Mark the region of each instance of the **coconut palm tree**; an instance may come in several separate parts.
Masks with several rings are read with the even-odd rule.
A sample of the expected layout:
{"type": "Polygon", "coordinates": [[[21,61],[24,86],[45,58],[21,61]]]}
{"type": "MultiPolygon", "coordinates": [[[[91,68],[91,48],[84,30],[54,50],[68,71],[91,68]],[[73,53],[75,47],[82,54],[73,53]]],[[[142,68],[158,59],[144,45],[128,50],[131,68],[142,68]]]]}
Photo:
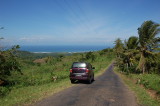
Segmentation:
{"type": "Polygon", "coordinates": [[[126,41],[125,42],[125,53],[128,57],[129,56],[130,59],[134,57],[132,56],[136,53],[137,53],[138,44],[139,42],[138,37],[134,36],[132,36],[126,41]]]}
{"type": "Polygon", "coordinates": [[[126,39],[124,45],[125,49],[123,55],[123,64],[126,66],[124,66],[127,72],[129,72],[129,68],[133,66],[133,63],[135,54],[137,54],[138,41],[138,37],[134,36],[131,36],[127,41],[126,39]]]}
{"type": "Polygon", "coordinates": [[[138,42],[138,37],[134,36],[131,36],[128,40],[126,43],[125,41],[127,49],[136,49],[138,46],[139,40],[138,42]]]}
{"type": "Polygon", "coordinates": [[[146,61],[147,63],[146,59],[148,55],[152,53],[153,49],[157,47],[159,45],[157,45],[160,41],[160,37],[157,37],[158,33],[159,35],[160,29],[160,24],[158,24],[150,20],[151,21],[146,21],[141,25],[142,26],[138,28],[139,40],[140,48],[140,52],[141,54],[139,63],[137,69],[138,69],[142,70],[143,74],[145,73],[146,69],[146,61]]]}

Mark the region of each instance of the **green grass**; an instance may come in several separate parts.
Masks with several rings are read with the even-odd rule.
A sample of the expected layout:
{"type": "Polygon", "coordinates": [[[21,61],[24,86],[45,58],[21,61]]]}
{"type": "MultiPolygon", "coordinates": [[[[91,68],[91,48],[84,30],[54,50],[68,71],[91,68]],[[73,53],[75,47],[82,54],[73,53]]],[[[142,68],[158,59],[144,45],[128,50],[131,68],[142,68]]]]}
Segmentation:
{"type": "MultiPolygon", "coordinates": [[[[11,75],[10,80],[11,82],[13,79],[13,86],[9,87],[10,92],[9,92],[4,96],[0,98],[0,105],[4,106],[19,105],[27,105],[33,103],[46,97],[52,95],[57,92],[62,91],[62,90],[75,85],[70,83],[69,76],[69,72],[72,62],[77,61],[79,61],[82,57],[82,55],[80,54],[75,54],[77,55],[67,56],[66,56],[58,60],[56,58],[52,58],[51,61],[51,62],[39,65],[40,64],[35,65],[33,64],[29,65],[28,63],[22,64],[25,66],[22,69],[23,75],[20,76],[17,72],[12,73],[12,77],[11,75]],[[52,79],[53,76],[57,76],[57,80],[54,82],[52,79]]],[[[96,57],[95,61],[93,61],[90,59],[86,60],[86,61],[91,63],[96,69],[95,70],[95,76],[102,74],[108,66],[112,62],[114,58],[114,54],[111,52],[109,52],[103,55],[99,55],[99,53],[98,52],[94,52],[94,54],[96,57]]]]}
{"type": "MultiPolygon", "coordinates": [[[[151,79],[152,81],[155,80],[156,80],[156,81],[151,84],[151,81],[149,85],[156,89],[157,89],[157,85],[154,85],[155,82],[157,82],[157,79],[155,78],[160,78],[156,76],[156,77],[153,75],[154,76],[150,75],[152,76],[148,75],[136,75],[132,74],[128,75],[123,74],[117,71],[115,71],[123,80],[129,87],[132,91],[134,91],[135,94],[137,98],[138,103],[143,106],[160,106],[160,101],[150,96],[146,89],[145,88],[140,86],[140,85],[135,82],[136,81],[135,79],[139,78],[146,79],[147,81],[151,79]]],[[[117,70],[116,67],[115,70],[117,70]]]]}
{"type": "Polygon", "coordinates": [[[34,86],[23,87],[21,88],[16,88],[16,87],[12,89],[10,93],[5,97],[1,98],[0,103],[2,106],[19,105],[29,104],[46,97],[62,90],[71,86],[73,86],[70,83],[69,79],[65,79],[65,80],[58,82],[53,82],[55,83],[51,82],[46,84],[34,86]]]}
{"type": "Polygon", "coordinates": [[[158,92],[160,92],[160,76],[157,74],[142,74],[140,75],[134,74],[129,75],[133,78],[132,79],[139,81],[136,83],[144,85],[145,88],[154,90],[158,92]]]}

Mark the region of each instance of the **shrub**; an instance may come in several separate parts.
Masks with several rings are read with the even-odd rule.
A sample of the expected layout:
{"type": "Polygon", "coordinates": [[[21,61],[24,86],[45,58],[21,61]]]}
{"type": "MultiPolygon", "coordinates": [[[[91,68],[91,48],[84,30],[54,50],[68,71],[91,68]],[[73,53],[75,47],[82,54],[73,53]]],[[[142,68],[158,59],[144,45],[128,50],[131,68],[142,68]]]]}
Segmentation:
{"type": "Polygon", "coordinates": [[[12,49],[4,51],[0,51],[0,79],[5,80],[7,81],[9,76],[11,76],[11,72],[13,71],[17,71],[21,73],[22,74],[20,65],[18,59],[14,54],[14,50],[15,52],[18,47],[19,49],[19,46],[14,46],[12,49]]]}
{"type": "Polygon", "coordinates": [[[88,52],[86,55],[86,59],[89,59],[87,60],[91,59],[93,63],[94,60],[95,62],[96,57],[94,53],[92,52],[88,52]]]}
{"type": "Polygon", "coordinates": [[[9,93],[9,89],[6,87],[0,86],[0,97],[2,97],[9,93]]]}

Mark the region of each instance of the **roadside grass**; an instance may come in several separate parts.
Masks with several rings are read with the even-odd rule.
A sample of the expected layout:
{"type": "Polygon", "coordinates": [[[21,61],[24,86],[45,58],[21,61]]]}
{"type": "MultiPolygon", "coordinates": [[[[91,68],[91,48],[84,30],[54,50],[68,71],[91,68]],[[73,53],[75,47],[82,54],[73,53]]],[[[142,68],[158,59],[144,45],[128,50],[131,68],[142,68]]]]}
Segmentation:
{"type": "Polygon", "coordinates": [[[142,84],[145,88],[153,90],[155,90],[157,93],[158,95],[158,91],[160,95],[160,75],[156,74],[142,74],[138,75],[134,74],[131,74],[130,76],[133,80],[137,80],[138,85],[139,84],[142,84]]]}
{"type": "Polygon", "coordinates": [[[55,83],[51,82],[46,84],[34,86],[30,86],[26,87],[16,88],[16,87],[12,89],[10,93],[5,97],[1,98],[0,102],[1,106],[5,106],[18,105],[28,105],[35,102],[36,101],[41,100],[41,99],[51,95],[64,89],[74,85],[71,85],[69,79],[65,79],[65,80],[58,82],[53,82],[55,83]]]}
{"type": "MultiPolygon", "coordinates": [[[[44,64],[31,65],[27,65],[27,67],[24,67],[23,70],[22,69],[24,75],[20,76],[16,73],[12,73],[14,77],[14,78],[10,77],[10,80],[15,80],[12,82],[16,82],[16,84],[14,83],[12,87],[8,88],[10,89],[10,92],[5,95],[6,96],[0,97],[0,105],[4,106],[19,105],[28,105],[36,102],[37,101],[52,95],[55,93],[59,92],[67,88],[75,85],[70,83],[69,76],[69,70],[73,61],[79,61],[82,57],[82,55],[80,54],[76,54],[71,56],[66,56],[62,58],[56,59],[55,58],[51,59],[51,62],[44,64]],[[57,77],[56,80],[53,80],[52,77],[55,77],[53,76],[57,77]],[[18,77],[15,78],[15,75],[16,76],[18,77]]],[[[91,59],[86,60],[86,61],[91,63],[96,69],[95,70],[95,76],[97,76],[103,73],[105,70],[113,60],[114,59],[114,55],[111,51],[111,54],[110,52],[100,56],[98,52],[94,52],[94,54],[96,57],[96,59],[94,61],[91,59]]]]}
{"type": "Polygon", "coordinates": [[[146,82],[147,80],[148,85],[147,83],[147,87],[152,88],[155,90],[160,90],[159,87],[159,85],[157,85],[158,83],[155,84],[155,82],[157,82],[159,80],[159,76],[154,77],[156,76],[155,75],[151,76],[153,75],[141,75],[131,74],[127,75],[119,72],[117,68],[114,69],[117,74],[121,77],[126,85],[128,85],[129,88],[133,91],[134,91],[135,95],[136,95],[137,101],[140,106],[160,106],[160,100],[157,99],[152,97],[147,91],[147,88],[143,87],[139,84],[144,84],[142,83],[143,81],[146,82]],[[148,80],[152,79],[150,80],[154,82],[149,82],[148,81],[148,80]],[[141,81],[138,79],[142,79],[141,81]],[[157,80],[155,81],[152,80],[157,80]],[[141,83],[138,82],[140,81],[141,83]]]}

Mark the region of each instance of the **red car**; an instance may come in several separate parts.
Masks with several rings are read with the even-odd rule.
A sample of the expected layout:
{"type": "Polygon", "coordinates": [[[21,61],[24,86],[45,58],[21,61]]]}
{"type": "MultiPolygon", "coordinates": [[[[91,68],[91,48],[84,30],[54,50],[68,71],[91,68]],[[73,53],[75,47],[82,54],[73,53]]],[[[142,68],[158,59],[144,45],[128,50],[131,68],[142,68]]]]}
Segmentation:
{"type": "Polygon", "coordinates": [[[70,77],[71,83],[73,83],[77,80],[84,80],[88,81],[89,84],[93,82],[91,81],[94,81],[94,70],[92,69],[96,69],[89,63],[83,62],[74,62],[72,65],[72,66],[70,70],[70,77]]]}

